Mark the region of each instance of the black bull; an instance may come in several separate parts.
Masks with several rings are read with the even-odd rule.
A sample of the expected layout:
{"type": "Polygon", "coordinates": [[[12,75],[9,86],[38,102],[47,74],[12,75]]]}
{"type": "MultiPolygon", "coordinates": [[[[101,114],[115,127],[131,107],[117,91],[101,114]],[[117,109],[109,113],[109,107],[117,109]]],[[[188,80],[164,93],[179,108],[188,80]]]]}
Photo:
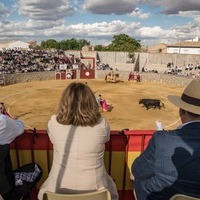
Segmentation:
{"type": "Polygon", "coordinates": [[[161,107],[164,107],[164,103],[157,99],[140,99],[139,102],[139,104],[143,104],[145,106],[147,110],[151,107],[153,107],[155,109],[157,106],[160,110],[161,107]]]}

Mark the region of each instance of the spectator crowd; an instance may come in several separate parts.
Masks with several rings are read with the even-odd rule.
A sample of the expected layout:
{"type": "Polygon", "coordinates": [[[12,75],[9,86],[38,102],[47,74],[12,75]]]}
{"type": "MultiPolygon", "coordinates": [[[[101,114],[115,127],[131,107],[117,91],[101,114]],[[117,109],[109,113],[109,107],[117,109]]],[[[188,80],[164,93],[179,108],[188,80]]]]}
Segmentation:
{"type": "Polygon", "coordinates": [[[0,53],[0,74],[8,74],[19,73],[34,72],[49,71],[53,71],[58,70],[60,65],[65,64],[66,64],[68,69],[72,68],[73,64],[78,62],[80,60],[77,58],[75,58],[75,56],[71,54],[68,54],[62,51],[54,50],[53,51],[47,50],[31,50],[27,51],[21,50],[6,50],[0,53]]]}
{"type": "Polygon", "coordinates": [[[200,72],[200,64],[198,63],[197,62],[196,66],[191,63],[189,63],[185,66],[186,65],[180,66],[175,66],[173,62],[169,62],[167,65],[167,71],[166,69],[165,74],[171,74],[181,76],[199,76],[200,72]]]}

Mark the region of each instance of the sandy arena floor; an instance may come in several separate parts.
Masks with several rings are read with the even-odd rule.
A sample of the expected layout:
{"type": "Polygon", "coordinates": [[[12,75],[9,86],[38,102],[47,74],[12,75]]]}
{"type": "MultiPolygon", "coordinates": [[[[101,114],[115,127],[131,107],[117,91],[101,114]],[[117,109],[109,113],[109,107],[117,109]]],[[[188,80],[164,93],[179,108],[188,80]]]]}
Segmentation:
{"type": "Polygon", "coordinates": [[[23,83],[2,87],[0,90],[0,101],[5,103],[6,106],[9,113],[18,117],[24,121],[27,129],[34,128],[39,130],[47,128],[47,123],[51,115],[56,113],[58,103],[63,90],[71,81],[77,81],[86,82],[90,86],[97,96],[101,93],[102,98],[106,99],[108,103],[113,104],[114,108],[111,112],[103,112],[103,114],[111,126],[111,130],[120,130],[128,127],[131,130],[146,130],[148,129],[155,130],[155,121],[160,119],[165,129],[175,129],[180,123],[178,115],[178,109],[167,100],[167,96],[170,94],[180,95],[185,88],[174,86],[175,87],[150,83],[137,83],[134,81],[129,82],[127,81],[116,83],[107,83],[103,80],[53,80],[49,81],[43,81],[23,83]],[[165,104],[165,108],[157,109],[152,109],[147,110],[138,103],[140,98],[153,98],[160,99],[165,104]]]}

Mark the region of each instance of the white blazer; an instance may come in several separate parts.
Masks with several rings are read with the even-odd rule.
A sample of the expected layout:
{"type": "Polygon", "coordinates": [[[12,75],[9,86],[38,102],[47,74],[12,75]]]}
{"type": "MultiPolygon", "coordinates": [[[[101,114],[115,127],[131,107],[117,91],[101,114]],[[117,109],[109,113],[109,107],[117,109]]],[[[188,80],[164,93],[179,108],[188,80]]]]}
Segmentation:
{"type": "Polygon", "coordinates": [[[81,193],[89,191],[94,191],[100,189],[105,188],[109,189],[113,200],[118,200],[118,195],[115,183],[114,182],[107,172],[104,165],[104,158],[105,144],[110,138],[110,128],[108,124],[104,118],[101,118],[97,124],[93,127],[88,126],[86,127],[67,125],[63,125],[58,123],[54,114],[50,120],[48,124],[48,132],[50,139],[53,144],[53,162],[51,170],[48,177],[41,187],[39,193],[38,198],[42,200],[42,196],[44,191],[48,191],[60,193],[81,193]]]}

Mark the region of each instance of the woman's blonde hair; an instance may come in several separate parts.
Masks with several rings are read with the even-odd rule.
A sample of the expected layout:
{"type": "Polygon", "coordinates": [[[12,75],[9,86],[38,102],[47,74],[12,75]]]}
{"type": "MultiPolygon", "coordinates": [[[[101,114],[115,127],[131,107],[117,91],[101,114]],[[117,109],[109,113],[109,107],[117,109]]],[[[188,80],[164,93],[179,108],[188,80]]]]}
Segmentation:
{"type": "Polygon", "coordinates": [[[65,88],[59,103],[58,110],[57,118],[58,123],[65,125],[84,126],[93,126],[97,123],[101,116],[98,104],[94,94],[88,85],[78,82],[73,82],[65,88]]]}

